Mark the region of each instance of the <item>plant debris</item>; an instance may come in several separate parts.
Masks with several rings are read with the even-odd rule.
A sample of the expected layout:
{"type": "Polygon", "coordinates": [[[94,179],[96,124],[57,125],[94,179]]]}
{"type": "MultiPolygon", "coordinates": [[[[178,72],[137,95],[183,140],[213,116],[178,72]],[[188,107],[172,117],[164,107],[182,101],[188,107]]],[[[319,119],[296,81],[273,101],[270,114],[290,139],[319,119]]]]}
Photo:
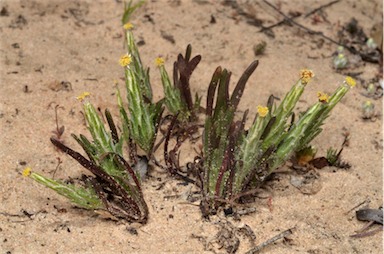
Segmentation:
{"type": "Polygon", "coordinates": [[[368,223],[366,223],[364,227],[359,230],[358,230],[356,234],[351,235],[351,237],[358,238],[370,236],[375,234],[383,230],[383,226],[380,226],[379,228],[369,231],[367,230],[375,224],[379,224],[383,225],[383,210],[382,207],[379,209],[372,209],[366,208],[356,211],[356,218],[360,221],[368,221],[368,223]]]}

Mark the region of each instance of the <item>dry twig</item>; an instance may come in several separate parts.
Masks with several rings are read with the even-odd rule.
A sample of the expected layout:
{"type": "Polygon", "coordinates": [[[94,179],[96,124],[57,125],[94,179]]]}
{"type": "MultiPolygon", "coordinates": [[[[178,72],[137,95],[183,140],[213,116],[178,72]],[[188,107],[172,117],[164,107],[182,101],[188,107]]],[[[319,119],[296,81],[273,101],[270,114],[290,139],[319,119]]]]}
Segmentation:
{"type": "Polygon", "coordinates": [[[246,252],[246,254],[252,254],[259,253],[262,249],[271,244],[282,238],[284,238],[291,234],[292,234],[292,230],[295,228],[291,228],[287,230],[286,230],[271,238],[257,246],[253,248],[246,252]]]}

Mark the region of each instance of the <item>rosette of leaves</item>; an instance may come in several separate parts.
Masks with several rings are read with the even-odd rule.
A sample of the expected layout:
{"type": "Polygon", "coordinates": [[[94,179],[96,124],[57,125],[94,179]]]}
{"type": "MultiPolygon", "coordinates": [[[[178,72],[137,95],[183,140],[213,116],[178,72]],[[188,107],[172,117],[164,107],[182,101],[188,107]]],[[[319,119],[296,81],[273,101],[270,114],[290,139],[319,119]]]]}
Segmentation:
{"type": "MultiPolygon", "coordinates": [[[[296,135],[294,139],[289,135],[294,128],[294,112],[295,106],[304,91],[305,87],[314,75],[310,70],[302,70],[301,77],[285,96],[279,106],[274,105],[274,97],[271,95],[268,100],[266,108],[259,106],[253,123],[245,136],[243,135],[239,153],[237,155],[237,160],[241,162],[238,166],[238,174],[236,175],[235,188],[236,192],[239,193],[252,187],[260,186],[272,171],[289,159],[293,152],[298,149],[300,139],[296,135]],[[283,149],[286,145],[290,145],[289,149],[283,149]]],[[[308,144],[309,140],[300,142],[308,144]]]]}
{"type": "Polygon", "coordinates": [[[92,173],[95,176],[83,176],[83,186],[77,186],[73,184],[67,184],[60,181],[48,178],[33,172],[27,175],[33,179],[54,190],[58,193],[70,199],[72,203],[80,207],[88,209],[104,209],[110,212],[115,217],[142,223],[146,223],[148,216],[148,209],[142,193],[139,174],[135,172],[129,164],[123,157],[123,140],[119,136],[111,115],[107,109],[105,114],[109,127],[109,131],[106,130],[103,122],[92,104],[87,101],[84,105],[85,115],[89,131],[92,137],[92,142],[84,135],[77,136],[73,134],[73,138],[80,144],[87,156],[86,157],[70,148],[55,138],[51,138],[51,142],[59,149],[73,158],[81,165],[92,173]]]}
{"type": "Polygon", "coordinates": [[[325,120],[329,117],[331,110],[335,107],[351,88],[355,86],[356,82],[350,77],[346,77],[344,82],[335,90],[333,94],[329,96],[318,91],[318,101],[309,107],[305,112],[301,114],[296,122],[294,120],[294,115],[293,111],[305,87],[314,75],[310,70],[302,70],[300,78],[287,94],[279,106],[271,114],[271,119],[273,119],[273,123],[268,131],[268,133],[262,141],[261,148],[263,151],[269,147],[276,147],[271,155],[271,161],[268,166],[268,170],[264,172],[264,174],[259,176],[259,181],[263,181],[271,172],[286,162],[293,154],[310,147],[311,141],[322,132],[322,126],[325,120]]]}
{"type": "Polygon", "coordinates": [[[205,122],[203,140],[203,155],[199,165],[201,174],[200,178],[203,197],[201,208],[204,216],[217,212],[217,208],[224,204],[233,204],[241,201],[244,196],[254,194],[260,186],[275,169],[281,166],[297,152],[310,146],[310,142],[322,131],[321,127],[330,112],[356,82],[348,76],[341,86],[330,96],[318,92],[318,102],[309,107],[295,123],[294,111],[295,106],[309,81],[314,75],[310,70],[303,70],[298,81],[285,96],[279,106],[274,105],[274,96],[270,97],[267,103],[267,107],[258,106],[256,117],[248,130],[244,130],[245,123],[248,111],[244,113],[240,120],[234,121],[235,112],[247,81],[259,63],[255,61],[249,66],[240,79],[230,98],[228,92],[230,72],[219,67],[214,74],[208,90],[205,122]],[[217,98],[214,104],[215,93],[217,98]]]}
{"type": "Polygon", "coordinates": [[[246,84],[249,78],[258,65],[258,61],[254,61],[245,71],[239,80],[230,98],[229,95],[229,85],[231,73],[225,69],[218,67],[214,73],[207,92],[206,115],[203,138],[203,172],[201,185],[203,192],[202,210],[204,215],[210,214],[217,209],[219,199],[226,199],[231,191],[236,173],[236,151],[237,153],[240,137],[244,130],[244,125],[248,111],[245,111],[242,120],[234,121],[235,114],[246,84]],[[214,100],[216,93],[216,102],[214,100]]]}

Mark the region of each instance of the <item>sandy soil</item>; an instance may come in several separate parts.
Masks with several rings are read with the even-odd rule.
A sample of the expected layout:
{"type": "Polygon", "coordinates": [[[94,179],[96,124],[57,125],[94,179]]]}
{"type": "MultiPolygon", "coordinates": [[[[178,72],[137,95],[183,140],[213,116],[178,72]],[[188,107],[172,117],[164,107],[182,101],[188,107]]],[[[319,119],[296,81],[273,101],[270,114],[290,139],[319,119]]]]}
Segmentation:
{"type": "MultiPolygon", "coordinates": [[[[372,208],[382,207],[382,99],[373,100],[378,116],[376,121],[362,119],[361,105],[365,101],[363,84],[380,73],[380,65],[360,62],[346,72],[360,73],[359,83],[334,110],[326,123],[322,134],[314,142],[322,156],[330,146],[338,148],[343,141],[343,133],[348,131],[351,136],[349,145],[342,153],[342,158],[353,166],[349,169],[325,168],[319,171],[320,178],[315,181],[320,190],[312,195],[305,195],[289,183],[291,174],[281,174],[271,183],[268,199],[260,199],[253,204],[257,212],[241,217],[241,222],[226,217],[221,213],[207,221],[201,218],[199,207],[184,200],[183,196],[192,186],[183,186],[154,168],[153,177],[144,184],[146,198],[150,211],[150,218],[147,225],[142,226],[103,219],[91,212],[75,208],[64,198],[22,176],[21,172],[27,166],[40,173],[52,175],[59,157],[62,162],[54,177],[61,179],[76,177],[85,172],[76,162],[54,149],[48,140],[55,128],[55,105],[59,105],[59,124],[65,126],[64,141],[71,146],[76,146],[69,133],[86,133],[80,103],[74,98],[85,90],[92,93],[91,101],[102,109],[108,108],[116,112],[115,79],[123,88],[123,72],[118,63],[119,57],[124,54],[123,35],[121,27],[122,4],[115,1],[32,1],[2,0],[0,4],[1,68],[0,99],[0,198],[0,253],[195,253],[212,252],[225,253],[225,249],[219,249],[214,237],[227,219],[235,226],[248,225],[256,235],[256,245],[287,229],[294,228],[289,238],[266,247],[263,253],[379,253],[383,251],[381,233],[363,238],[350,238],[365,223],[356,220],[354,207],[362,203],[372,208]],[[182,195],[177,198],[166,198],[173,195],[182,195]],[[165,185],[161,190],[157,190],[161,183],[165,185]]],[[[332,55],[338,46],[318,36],[310,34],[293,26],[283,25],[273,28],[274,38],[259,32],[260,28],[246,21],[261,20],[266,27],[282,20],[282,16],[262,1],[236,1],[246,14],[220,1],[196,0],[148,0],[147,4],[136,12],[132,18],[143,62],[152,68],[151,74],[156,100],[160,99],[162,89],[153,62],[155,57],[164,56],[169,71],[178,53],[182,53],[190,42],[193,47],[193,54],[202,54],[202,61],[192,77],[192,88],[203,96],[215,67],[219,65],[232,70],[233,84],[251,61],[255,59],[253,47],[262,41],[268,42],[265,53],[258,57],[260,65],[250,80],[240,107],[244,110],[249,108],[253,114],[257,104],[264,104],[271,93],[281,98],[297,79],[299,70],[305,67],[312,69],[316,75],[299,104],[299,110],[303,110],[316,100],[315,93],[320,90],[331,93],[345,77],[332,68],[332,55]]],[[[302,12],[297,22],[333,38],[345,23],[354,17],[368,35],[374,24],[382,22],[382,2],[378,0],[367,1],[343,0],[324,9],[317,17],[319,22],[313,23],[314,15],[304,18],[305,14],[329,1],[271,1],[285,13],[302,12]]],[[[241,241],[238,253],[244,253],[253,246],[246,237],[239,235],[241,241]]]]}

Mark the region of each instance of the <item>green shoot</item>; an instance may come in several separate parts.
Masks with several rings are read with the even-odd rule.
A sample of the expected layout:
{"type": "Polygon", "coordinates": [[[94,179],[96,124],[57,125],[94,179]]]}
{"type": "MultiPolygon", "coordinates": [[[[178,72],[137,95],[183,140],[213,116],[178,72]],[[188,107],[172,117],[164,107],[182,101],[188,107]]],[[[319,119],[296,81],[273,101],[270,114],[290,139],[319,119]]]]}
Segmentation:
{"type": "Polygon", "coordinates": [[[118,99],[121,113],[124,121],[123,126],[129,126],[129,135],[149,157],[151,155],[155,140],[159,121],[163,110],[162,107],[162,101],[156,103],[152,103],[152,90],[149,77],[149,70],[144,68],[141,61],[139,52],[135,43],[131,27],[126,32],[128,53],[120,59],[120,65],[124,68],[125,74],[129,117],[121,102],[121,97],[118,99]]]}
{"type": "Polygon", "coordinates": [[[74,204],[79,207],[87,209],[91,209],[95,210],[103,208],[102,201],[100,200],[91,186],[84,187],[78,186],[73,185],[75,184],[67,184],[60,181],[51,179],[35,172],[31,172],[31,168],[26,168],[23,172],[23,176],[29,177],[39,183],[44,185],[49,188],[55,191],[59,194],[67,198],[74,204]]]}
{"type": "Polygon", "coordinates": [[[135,10],[139,8],[146,3],[146,0],[140,0],[136,3],[134,5],[132,0],[129,1],[124,1],[124,12],[122,18],[122,23],[123,25],[129,22],[131,15],[135,10]]]}
{"type": "Polygon", "coordinates": [[[192,74],[201,60],[201,56],[198,55],[190,59],[192,51],[191,45],[188,45],[186,50],[185,57],[179,54],[177,59],[174,63],[173,76],[173,86],[165,67],[163,58],[157,58],[155,62],[159,69],[163,86],[165,104],[173,116],[178,114],[180,122],[192,122],[197,120],[197,112],[200,107],[200,99],[198,95],[194,96],[196,97],[195,102],[193,102],[189,81],[192,74]]]}

